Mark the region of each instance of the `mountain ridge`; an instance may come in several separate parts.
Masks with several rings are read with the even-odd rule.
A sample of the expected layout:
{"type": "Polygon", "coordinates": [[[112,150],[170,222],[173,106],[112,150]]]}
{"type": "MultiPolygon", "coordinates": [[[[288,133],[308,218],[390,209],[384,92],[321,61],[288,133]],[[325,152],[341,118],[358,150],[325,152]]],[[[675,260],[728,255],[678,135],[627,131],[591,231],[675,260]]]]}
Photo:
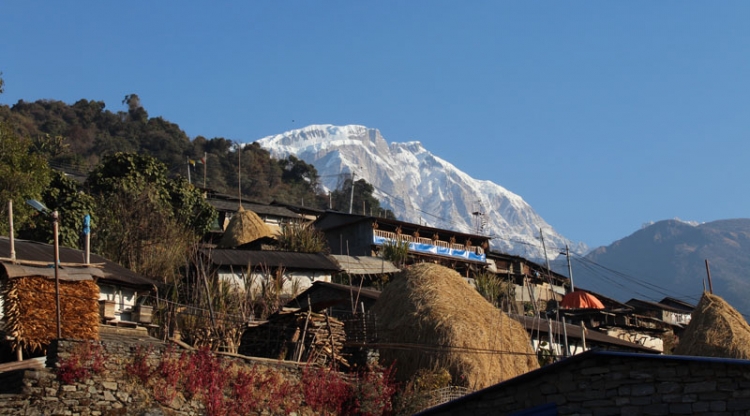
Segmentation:
{"type": "MultiPolygon", "coordinates": [[[[544,230],[544,237],[550,249],[564,248],[567,243],[575,253],[583,253],[588,248],[582,243],[574,243],[560,235],[519,196],[492,181],[474,179],[447,161],[429,152],[420,141],[388,143],[378,130],[360,125],[335,126],[328,124],[318,124],[259,139],[257,143],[274,157],[281,158],[292,155],[315,166],[319,173],[323,186],[328,190],[336,188],[338,178],[343,174],[353,174],[373,185],[378,199],[404,221],[491,236],[493,249],[534,259],[544,259],[544,253],[538,239],[540,229],[544,230]]],[[[546,254],[550,258],[556,257],[556,252],[546,254]]]]}
{"type": "Polygon", "coordinates": [[[686,299],[696,304],[705,286],[707,291],[710,287],[707,279],[706,260],[708,260],[712,278],[714,292],[745,313],[750,312],[750,300],[744,296],[750,292],[750,280],[747,275],[750,265],[750,219],[740,218],[719,220],[697,224],[672,219],[655,222],[605,247],[600,247],[590,252],[577,264],[574,273],[576,284],[595,290],[605,288],[609,292],[620,292],[619,298],[632,297],[658,299],[666,295],[686,299]]]}

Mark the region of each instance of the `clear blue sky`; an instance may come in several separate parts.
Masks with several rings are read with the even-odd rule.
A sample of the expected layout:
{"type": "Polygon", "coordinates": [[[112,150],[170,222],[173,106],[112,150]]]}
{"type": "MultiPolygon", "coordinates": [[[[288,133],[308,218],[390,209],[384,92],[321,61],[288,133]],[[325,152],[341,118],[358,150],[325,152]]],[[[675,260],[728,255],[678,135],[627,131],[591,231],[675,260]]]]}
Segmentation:
{"type": "Polygon", "coordinates": [[[643,223],[676,217],[698,221],[748,217],[750,166],[750,2],[635,1],[621,2],[495,1],[261,1],[204,2],[4,1],[0,13],[0,67],[7,86],[0,103],[54,99],[72,103],[82,98],[105,101],[109,110],[123,110],[122,98],[136,92],[150,116],[161,116],[180,125],[188,135],[249,141],[311,124],[360,124],[379,129],[388,141],[421,141],[426,148],[476,178],[491,180],[520,195],[562,235],[596,248],[636,232],[643,223]]]}

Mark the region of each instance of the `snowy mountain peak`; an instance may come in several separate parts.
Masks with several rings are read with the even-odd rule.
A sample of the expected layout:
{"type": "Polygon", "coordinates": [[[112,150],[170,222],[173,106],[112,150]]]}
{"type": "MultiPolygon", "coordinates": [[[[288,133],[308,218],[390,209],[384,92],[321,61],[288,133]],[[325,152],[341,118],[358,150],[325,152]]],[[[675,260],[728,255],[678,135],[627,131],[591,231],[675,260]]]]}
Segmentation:
{"type": "Polygon", "coordinates": [[[273,157],[282,158],[292,155],[316,167],[326,189],[335,189],[339,182],[338,174],[353,172],[374,186],[376,197],[401,220],[441,228],[490,236],[494,250],[521,255],[534,259],[542,259],[544,254],[538,239],[540,229],[544,229],[550,259],[558,256],[556,248],[564,248],[568,243],[574,251],[581,254],[587,250],[583,243],[574,244],[556,233],[521,197],[490,181],[476,180],[446,161],[432,154],[418,141],[388,144],[378,130],[359,125],[338,126],[328,125],[312,125],[307,127],[259,139],[258,144],[270,152],[273,157]]]}

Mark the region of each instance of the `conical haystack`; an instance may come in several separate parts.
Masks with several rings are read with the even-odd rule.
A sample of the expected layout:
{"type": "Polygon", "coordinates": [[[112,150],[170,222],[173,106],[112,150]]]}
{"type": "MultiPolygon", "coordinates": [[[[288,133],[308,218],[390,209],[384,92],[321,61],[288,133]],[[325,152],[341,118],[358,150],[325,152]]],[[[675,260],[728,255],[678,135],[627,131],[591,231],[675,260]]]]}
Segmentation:
{"type": "Polygon", "coordinates": [[[269,237],[273,235],[268,227],[258,215],[251,211],[245,210],[240,206],[239,210],[231,219],[219,243],[219,248],[227,248],[236,247],[256,240],[263,237],[269,237]]]}
{"type": "Polygon", "coordinates": [[[704,292],[698,305],[692,314],[691,321],[681,337],[673,354],[712,357],[744,359],[750,359],[750,326],[738,311],[718,296],[704,292]]]}
{"type": "Polygon", "coordinates": [[[453,384],[475,389],[483,388],[530,371],[539,367],[528,334],[522,326],[489,303],[454,270],[434,264],[422,264],[410,267],[385,288],[373,309],[377,316],[379,335],[384,346],[380,352],[381,362],[388,366],[395,361],[396,377],[400,380],[407,380],[420,369],[446,368],[451,373],[453,384]]]}

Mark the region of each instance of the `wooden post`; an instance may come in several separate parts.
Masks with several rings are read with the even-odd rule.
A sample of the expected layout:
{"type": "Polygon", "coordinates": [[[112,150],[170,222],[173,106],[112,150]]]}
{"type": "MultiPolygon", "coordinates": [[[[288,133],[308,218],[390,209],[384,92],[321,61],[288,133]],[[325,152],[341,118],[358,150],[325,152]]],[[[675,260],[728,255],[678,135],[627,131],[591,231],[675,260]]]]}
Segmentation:
{"type": "Polygon", "coordinates": [[[582,344],[583,352],[585,352],[587,348],[586,345],[586,337],[585,339],[586,328],[585,324],[582,322],[581,321],[581,325],[582,333],[581,331],[582,337],[581,336],[582,342],[582,344]]]}
{"type": "Polygon", "coordinates": [[[709,293],[713,294],[713,291],[712,282],[709,264],[708,258],[707,260],[706,258],[705,263],[706,268],[709,287],[709,293]]]}
{"type": "Polygon", "coordinates": [[[335,344],[331,325],[328,312],[326,311],[325,315],[326,321],[327,326],[329,331],[329,335],[331,350],[331,361],[332,365],[336,365],[335,344]]]}
{"type": "Polygon", "coordinates": [[[61,313],[60,296],[59,273],[59,216],[58,211],[55,210],[52,214],[54,238],[54,260],[55,292],[56,296],[57,324],[57,339],[62,339],[61,328],[61,313]]]}
{"type": "Polygon", "coordinates": [[[304,343],[305,341],[306,333],[310,319],[311,315],[311,304],[310,297],[308,294],[308,311],[302,335],[300,339],[300,345],[298,351],[298,356],[296,357],[296,361],[299,362],[303,354],[305,347],[304,343]]]}
{"type": "Polygon", "coordinates": [[[562,316],[561,319],[563,330],[564,342],[565,352],[564,356],[566,357],[570,356],[570,350],[568,341],[567,330],[566,325],[567,327],[566,321],[564,316],[562,316]]]}
{"type": "Polygon", "coordinates": [[[11,262],[15,262],[16,258],[16,255],[14,243],[14,233],[13,210],[13,203],[12,199],[8,201],[9,223],[9,234],[10,252],[10,256],[11,262]]]}

